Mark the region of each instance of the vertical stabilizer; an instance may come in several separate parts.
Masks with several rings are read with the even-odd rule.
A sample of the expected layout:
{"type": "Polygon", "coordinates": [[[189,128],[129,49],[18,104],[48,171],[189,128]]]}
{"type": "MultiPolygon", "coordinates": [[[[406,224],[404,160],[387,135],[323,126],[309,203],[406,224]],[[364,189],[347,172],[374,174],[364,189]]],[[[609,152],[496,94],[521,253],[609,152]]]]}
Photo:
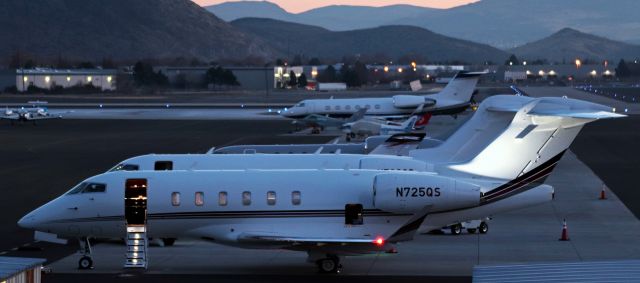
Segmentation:
{"type": "Polygon", "coordinates": [[[563,98],[532,98],[528,97],[499,95],[487,98],[470,120],[440,146],[435,148],[414,150],[410,155],[438,164],[438,170],[456,174],[478,176],[489,178],[512,180],[529,173],[549,167],[547,175],[558,160],[562,153],[566,150],[585,124],[599,119],[625,117],[622,115],[613,113],[610,107],[579,100],[563,98]]]}

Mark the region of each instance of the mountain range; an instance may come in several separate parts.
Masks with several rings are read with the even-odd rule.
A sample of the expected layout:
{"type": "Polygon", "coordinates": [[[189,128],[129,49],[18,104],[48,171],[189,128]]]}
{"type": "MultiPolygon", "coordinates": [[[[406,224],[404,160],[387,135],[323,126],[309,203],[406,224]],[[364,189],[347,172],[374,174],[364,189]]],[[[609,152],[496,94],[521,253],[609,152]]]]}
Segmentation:
{"type": "Polygon", "coordinates": [[[4,59],[18,52],[39,58],[43,60],[60,57],[72,60],[100,60],[107,57],[116,60],[133,60],[145,58],[171,58],[180,57],[213,60],[228,58],[242,58],[248,56],[274,56],[275,52],[268,45],[252,36],[243,33],[189,0],[90,0],[1,0],[0,5],[0,55],[4,59]]]}
{"type": "Polygon", "coordinates": [[[447,9],[436,9],[405,5],[398,5],[382,7],[350,6],[337,5],[319,8],[296,14],[287,12],[275,4],[263,1],[250,1],[228,2],[206,8],[227,22],[244,17],[260,17],[319,26],[330,30],[341,31],[375,27],[387,25],[411,25],[421,27],[445,35],[487,44],[506,49],[511,48],[540,39],[552,33],[567,27],[579,28],[581,31],[621,41],[640,44],[640,17],[636,14],[640,9],[640,1],[633,0],[489,0],[482,0],[474,3],[447,9]]]}
{"type": "Polygon", "coordinates": [[[338,60],[346,55],[362,56],[376,59],[387,58],[394,60],[402,56],[411,56],[431,61],[459,61],[482,64],[486,61],[502,62],[508,58],[509,54],[494,47],[488,45],[447,37],[422,28],[411,26],[387,26],[349,31],[332,31],[319,27],[262,18],[243,18],[231,22],[231,25],[246,33],[251,34],[268,43],[279,53],[291,56],[299,54],[326,59],[338,60]]]}
{"type": "Polygon", "coordinates": [[[606,60],[614,60],[617,64],[617,60],[624,58],[636,58],[640,57],[640,46],[612,40],[606,38],[584,33],[574,29],[569,28],[565,28],[543,39],[526,44],[508,51],[516,55],[520,58],[534,59],[546,59],[550,61],[561,62],[573,62],[575,58],[589,59],[601,61],[606,60]]]}

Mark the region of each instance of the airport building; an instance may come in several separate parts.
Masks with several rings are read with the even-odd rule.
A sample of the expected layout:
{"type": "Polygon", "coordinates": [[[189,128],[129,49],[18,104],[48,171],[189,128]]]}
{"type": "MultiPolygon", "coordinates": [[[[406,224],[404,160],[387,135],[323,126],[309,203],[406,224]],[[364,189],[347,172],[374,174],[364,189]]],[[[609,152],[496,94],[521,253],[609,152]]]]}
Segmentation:
{"type": "MultiPolygon", "coordinates": [[[[245,67],[223,66],[224,69],[232,71],[232,72],[241,86],[236,87],[243,90],[261,90],[274,88],[274,80],[270,79],[274,77],[274,69],[270,67],[245,67]]],[[[207,72],[212,66],[196,67],[176,67],[162,66],[160,67],[155,67],[153,71],[160,71],[168,78],[170,85],[184,85],[185,88],[198,88],[198,86],[202,87],[207,72]]]]}
{"type": "Polygon", "coordinates": [[[496,69],[501,70],[504,74],[503,78],[505,82],[521,81],[529,79],[532,80],[569,79],[582,80],[588,80],[593,79],[595,80],[611,78],[615,77],[615,67],[605,67],[604,65],[596,64],[594,65],[582,65],[578,67],[575,65],[534,65],[504,66],[496,69]]]}
{"type": "Polygon", "coordinates": [[[17,91],[22,92],[27,91],[31,86],[43,89],[53,89],[57,87],[66,88],[90,85],[104,91],[116,91],[116,80],[117,70],[113,69],[62,69],[36,68],[34,69],[17,69],[15,74],[16,80],[15,80],[17,91]]]}
{"type": "Polygon", "coordinates": [[[41,283],[41,274],[42,264],[46,261],[45,259],[33,258],[5,257],[0,257],[0,282],[5,283],[41,283]]]}

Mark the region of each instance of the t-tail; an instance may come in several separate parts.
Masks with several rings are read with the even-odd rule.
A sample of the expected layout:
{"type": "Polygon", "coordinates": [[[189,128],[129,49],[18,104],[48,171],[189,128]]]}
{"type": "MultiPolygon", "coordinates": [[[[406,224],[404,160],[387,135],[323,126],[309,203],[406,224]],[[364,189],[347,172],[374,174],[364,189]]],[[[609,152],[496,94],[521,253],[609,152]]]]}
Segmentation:
{"type": "Polygon", "coordinates": [[[417,121],[418,121],[418,116],[414,116],[416,115],[412,116],[401,124],[401,126],[404,130],[406,133],[413,131],[417,121]]]}
{"type": "Polygon", "coordinates": [[[438,93],[426,97],[436,100],[438,108],[441,108],[440,112],[445,111],[449,108],[455,108],[466,105],[468,106],[471,102],[472,97],[479,79],[483,75],[487,72],[460,72],[438,93]]]}
{"type": "Polygon", "coordinates": [[[440,146],[433,148],[412,150],[410,155],[436,164],[435,170],[443,174],[454,175],[462,177],[496,179],[511,182],[524,178],[529,182],[537,180],[541,183],[550,172],[585,124],[600,119],[625,117],[625,115],[615,113],[611,107],[579,100],[564,98],[534,98],[522,96],[499,95],[485,99],[472,117],[440,146]]]}

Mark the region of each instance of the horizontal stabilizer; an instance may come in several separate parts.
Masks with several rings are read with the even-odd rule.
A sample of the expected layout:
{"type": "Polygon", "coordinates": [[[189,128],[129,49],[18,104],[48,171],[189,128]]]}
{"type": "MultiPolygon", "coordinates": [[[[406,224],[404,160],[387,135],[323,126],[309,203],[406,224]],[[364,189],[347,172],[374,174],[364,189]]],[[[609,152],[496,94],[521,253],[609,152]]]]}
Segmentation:
{"type": "Polygon", "coordinates": [[[626,117],[626,115],[605,111],[580,112],[578,111],[547,111],[542,110],[538,111],[531,111],[527,113],[531,115],[544,116],[552,116],[567,117],[585,119],[600,119],[617,118],[626,117]]]}

